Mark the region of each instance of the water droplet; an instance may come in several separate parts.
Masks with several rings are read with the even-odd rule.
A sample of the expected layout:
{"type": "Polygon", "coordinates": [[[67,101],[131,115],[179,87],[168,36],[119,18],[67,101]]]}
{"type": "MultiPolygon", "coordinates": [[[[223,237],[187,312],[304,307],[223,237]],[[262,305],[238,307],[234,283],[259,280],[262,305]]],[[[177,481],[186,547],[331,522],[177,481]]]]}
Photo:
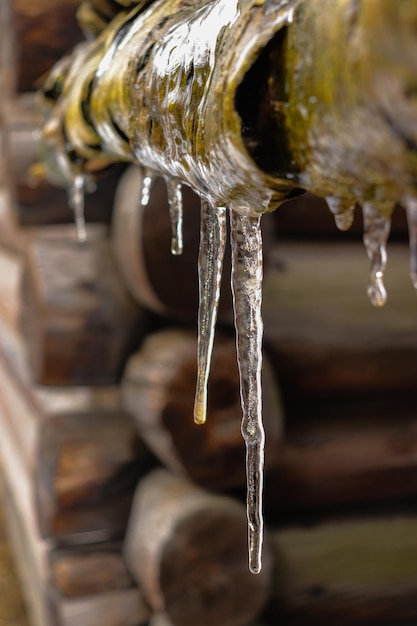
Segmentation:
{"type": "Polygon", "coordinates": [[[218,207],[203,199],[201,207],[201,218],[200,243],[198,264],[199,272],[199,304],[198,327],[198,367],[197,384],[194,408],[194,422],[201,424],[206,421],[207,397],[207,388],[211,357],[212,353],[220,292],[220,288],[226,237],[226,208],[218,207]]]}
{"type": "Polygon", "coordinates": [[[407,215],[409,235],[410,257],[410,273],[413,284],[417,291],[417,198],[407,197],[404,201],[404,203],[407,215]]]}
{"type": "Polygon", "coordinates": [[[334,216],[336,225],[338,229],[344,231],[349,230],[352,225],[354,219],[355,211],[355,201],[348,201],[332,196],[326,197],[326,201],[330,210],[334,216]]]}
{"type": "Polygon", "coordinates": [[[171,251],[173,255],[181,255],[183,251],[183,213],[182,192],[182,188],[181,184],[174,180],[167,177],[166,181],[170,216],[172,230],[171,251]]]}
{"type": "Polygon", "coordinates": [[[143,175],[141,188],[140,195],[140,203],[143,207],[149,204],[152,187],[156,177],[148,170],[145,170],[143,175]]]}
{"type": "Polygon", "coordinates": [[[379,211],[372,205],[368,203],[363,205],[364,228],[364,235],[363,239],[366,250],[371,263],[370,270],[370,281],[367,292],[372,304],[376,307],[381,307],[385,304],[387,296],[383,281],[384,273],[387,261],[386,244],[390,231],[391,219],[379,211]]]}
{"type": "Polygon", "coordinates": [[[74,214],[77,238],[79,243],[84,243],[87,239],[85,219],[84,211],[85,189],[86,181],[84,175],[76,175],[69,190],[69,204],[74,214]]]}
{"type": "Polygon", "coordinates": [[[252,573],[258,573],[261,568],[261,556],[263,536],[262,501],[264,452],[264,442],[265,438],[262,420],[261,373],[262,363],[262,343],[263,325],[261,313],[263,264],[262,255],[262,241],[259,217],[248,217],[231,210],[232,270],[232,288],[237,339],[237,350],[240,379],[242,411],[243,411],[242,432],[246,445],[247,497],[248,530],[249,540],[249,568],[252,573]]]}

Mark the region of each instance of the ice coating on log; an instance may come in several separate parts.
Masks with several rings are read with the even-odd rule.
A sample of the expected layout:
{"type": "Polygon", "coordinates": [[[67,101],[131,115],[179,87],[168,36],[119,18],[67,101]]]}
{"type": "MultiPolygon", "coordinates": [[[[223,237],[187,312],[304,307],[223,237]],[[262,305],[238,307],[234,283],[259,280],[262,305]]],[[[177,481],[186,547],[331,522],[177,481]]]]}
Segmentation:
{"type": "Polygon", "coordinates": [[[410,277],[416,290],[417,288],[417,198],[407,197],[404,202],[407,214],[409,235],[410,257],[410,277]]]}
{"type": "Polygon", "coordinates": [[[252,573],[259,573],[261,566],[263,531],[262,504],[263,481],[264,447],[265,436],[262,421],[262,398],[261,383],[263,323],[261,313],[263,266],[260,218],[242,215],[231,209],[232,275],[232,289],[234,308],[238,365],[239,367],[241,401],[243,414],[242,425],[242,432],[246,445],[247,503],[249,550],[249,568],[252,573]]]}
{"type": "Polygon", "coordinates": [[[166,183],[172,232],[171,247],[171,253],[176,256],[181,255],[183,251],[183,212],[182,189],[182,184],[170,178],[166,178],[166,183]]]}
{"type": "Polygon", "coordinates": [[[206,421],[207,399],[207,389],[211,358],[213,346],[219,299],[226,238],[226,208],[218,207],[203,199],[201,205],[201,218],[200,241],[198,265],[199,279],[198,345],[198,368],[196,392],[194,407],[194,421],[200,425],[206,421]]]}
{"type": "Polygon", "coordinates": [[[74,218],[78,243],[84,243],[87,237],[84,211],[85,199],[85,188],[86,182],[84,176],[80,174],[75,177],[68,193],[69,197],[69,204],[74,214],[74,218]]]}
{"type": "Polygon", "coordinates": [[[354,219],[355,209],[355,201],[345,201],[333,196],[326,197],[326,201],[331,212],[333,213],[336,225],[339,230],[344,231],[349,230],[352,225],[354,219]]]}
{"type": "Polygon", "coordinates": [[[363,239],[366,251],[371,262],[370,271],[370,281],[367,291],[368,296],[375,307],[380,307],[384,306],[387,296],[383,281],[387,259],[386,246],[387,241],[390,231],[391,219],[371,204],[363,204],[364,230],[364,234],[363,239]]]}

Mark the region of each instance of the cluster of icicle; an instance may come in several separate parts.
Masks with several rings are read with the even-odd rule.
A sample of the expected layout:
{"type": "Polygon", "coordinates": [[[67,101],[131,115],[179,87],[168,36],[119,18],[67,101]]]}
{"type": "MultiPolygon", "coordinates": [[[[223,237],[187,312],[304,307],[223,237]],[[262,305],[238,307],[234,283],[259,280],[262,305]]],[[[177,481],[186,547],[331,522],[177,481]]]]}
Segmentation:
{"type": "MultiPolygon", "coordinates": [[[[194,409],[194,419],[197,424],[205,424],[207,408],[207,389],[220,292],[220,287],[227,229],[225,225],[229,209],[232,257],[232,269],[231,284],[233,297],[242,412],[242,432],[246,446],[248,539],[249,547],[249,567],[252,574],[261,571],[263,532],[262,501],[263,485],[264,445],[265,438],[262,420],[262,400],[261,383],[263,323],[261,313],[263,268],[260,216],[254,217],[240,214],[231,207],[215,206],[209,200],[202,198],[199,258],[198,371],[194,409]]],[[[370,280],[368,288],[368,295],[373,305],[379,307],[386,303],[386,293],[383,280],[387,258],[386,245],[390,230],[390,217],[383,214],[370,204],[363,204],[364,230],[364,243],[370,262],[370,280]]],[[[175,255],[181,254],[183,249],[182,223],[183,215],[181,184],[167,177],[166,181],[172,230],[171,252],[175,255]]],[[[74,212],[79,241],[85,241],[86,235],[83,213],[85,182],[82,176],[77,176],[70,191],[70,203],[74,212]]],[[[411,277],[417,289],[417,200],[409,199],[404,203],[408,216],[411,258],[411,277]]],[[[339,229],[346,230],[352,225],[355,205],[342,207],[328,199],[328,203],[339,229]]],[[[143,178],[140,200],[141,206],[149,204],[151,189],[157,174],[146,171],[143,178]]]]}

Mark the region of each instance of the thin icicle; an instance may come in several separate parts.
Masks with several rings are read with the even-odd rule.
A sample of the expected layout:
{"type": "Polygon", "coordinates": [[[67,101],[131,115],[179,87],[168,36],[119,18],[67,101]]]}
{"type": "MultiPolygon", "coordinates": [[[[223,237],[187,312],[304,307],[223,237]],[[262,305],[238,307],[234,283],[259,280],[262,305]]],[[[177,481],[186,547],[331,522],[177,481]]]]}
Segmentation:
{"type": "Polygon", "coordinates": [[[410,273],[413,284],[417,291],[417,198],[407,197],[404,202],[405,207],[407,214],[409,235],[410,257],[410,273]]]}
{"type": "Polygon", "coordinates": [[[344,201],[336,197],[332,196],[325,199],[331,212],[333,213],[336,225],[338,229],[344,231],[349,230],[352,225],[354,219],[355,211],[355,201],[349,202],[344,201]]]}
{"type": "Polygon", "coordinates": [[[239,214],[231,209],[232,271],[232,288],[237,338],[237,351],[240,376],[242,410],[243,409],[242,432],[246,445],[247,493],[247,505],[249,545],[249,568],[252,573],[258,573],[261,568],[261,556],[263,536],[262,502],[264,451],[264,442],[265,438],[262,420],[261,373],[262,363],[262,340],[263,326],[261,313],[262,291],[262,241],[259,217],[255,218],[239,214]]]}
{"type": "Polygon", "coordinates": [[[385,304],[387,296],[383,281],[386,264],[387,260],[386,245],[390,231],[391,219],[382,213],[375,207],[371,204],[366,203],[363,207],[364,227],[364,235],[363,239],[366,250],[371,263],[370,270],[370,281],[367,292],[372,304],[376,307],[381,307],[385,304]]]}
{"type": "Polygon", "coordinates": [[[200,243],[198,264],[199,272],[199,304],[198,327],[198,367],[197,384],[194,408],[194,419],[196,423],[202,424],[206,421],[207,399],[207,388],[214,338],[220,292],[220,288],[226,237],[226,209],[222,207],[216,207],[203,198],[201,205],[201,218],[200,243]]]}
{"type": "Polygon", "coordinates": [[[84,175],[80,175],[76,175],[69,190],[69,203],[74,215],[76,229],[77,239],[79,243],[84,243],[87,238],[84,210],[85,200],[85,189],[86,181],[84,175]]]}
{"type": "Polygon", "coordinates": [[[140,202],[141,206],[146,206],[149,204],[151,191],[154,181],[155,181],[155,177],[149,170],[145,170],[143,176],[140,194],[140,202]]]}
{"type": "Polygon", "coordinates": [[[182,190],[181,184],[174,180],[167,177],[166,181],[169,207],[172,231],[171,249],[172,255],[181,255],[183,251],[183,213],[182,190]]]}

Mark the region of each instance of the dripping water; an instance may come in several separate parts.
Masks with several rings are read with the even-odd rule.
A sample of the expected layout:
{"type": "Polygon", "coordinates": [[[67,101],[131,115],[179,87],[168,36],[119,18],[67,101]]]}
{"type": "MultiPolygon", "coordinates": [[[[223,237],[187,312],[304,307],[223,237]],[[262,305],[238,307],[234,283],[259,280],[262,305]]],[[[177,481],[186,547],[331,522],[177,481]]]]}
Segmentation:
{"type": "Polygon", "coordinates": [[[262,241],[260,225],[260,217],[250,217],[231,210],[232,272],[232,287],[236,332],[237,354],[240,377],[241,399],[243,415],[242,432],[246,445],[248,540],[249,538],[249,568],[252,573],[258,573],[261,568],[261,556],[263,536],[262,502],[264,451],[265,436],[262,421],[261,373],[262,361],[262,340],[263,326],[261,314],[262,290],[262,241]]]}
{"type": "Polygon", "coordinates": [[[155,177],[149,170],[145,170],[143,175],[140,193],[140,203],[142,207],[148,206],[150,199],[151,190],[153,185],[155,181],[155,177]]]}
{"type": "Polygon", "coordinates": [[[410,275],[415,289],[417,289],[417,199],[412,197],[407,197],[404,202],[407,215],[409,235],[410,255],[410,275]]]}
{"type": "Polygon", "coordinates": [[[78,174],[74,179],[68,193],[69,197],[69,204],[74,214],[74,218],[78,243],[84,243],[87,239],[85,219],[84,209],[85,203],[85,193],[86,181],[84,175],[78,174]]]}
{"type": "Polygon", "coordinates": [[[333,213],[336,225],[339,230],[344,231],[349,230],[352,225],[354,219],[355,211],[355,202],[348,202],[336,197],[332,196],[326,198],[326,201],[331,212],[333,213]]]}
{"type": "Polygon", "coordinates": [[[196,393],[194,407],[194,421],[200,425],[206,421],[207,399],[207,388],[217,315],[226,238],[226,208],[218,207],[203,199],[201,205],[201,218],[200,243],[198,264],[199,280],[198,346],[198,369],[196,393]]]}
{"type": "Polygon", "coordinates": [[[363,205],[364,229],[364,235],[363,239],[367,254],[370,261],[370,281],[367,292],[372,304],[376,307],[380,307],[385,304],[387,296],[383,281],[387,258],[386,247],[387,240],[390,232],[391,218],[378,211],[377,207],[367,203],[363,205]]]}
{"type": "Polygon", "coordinates": [[[183,213],[182,190],[181,184],[174,180],[167,177],[166,182],[168,196],[169,210],[172,230],[171,249],[171,253],[174,255],[181,255],[183,251],[183,213]]]}

